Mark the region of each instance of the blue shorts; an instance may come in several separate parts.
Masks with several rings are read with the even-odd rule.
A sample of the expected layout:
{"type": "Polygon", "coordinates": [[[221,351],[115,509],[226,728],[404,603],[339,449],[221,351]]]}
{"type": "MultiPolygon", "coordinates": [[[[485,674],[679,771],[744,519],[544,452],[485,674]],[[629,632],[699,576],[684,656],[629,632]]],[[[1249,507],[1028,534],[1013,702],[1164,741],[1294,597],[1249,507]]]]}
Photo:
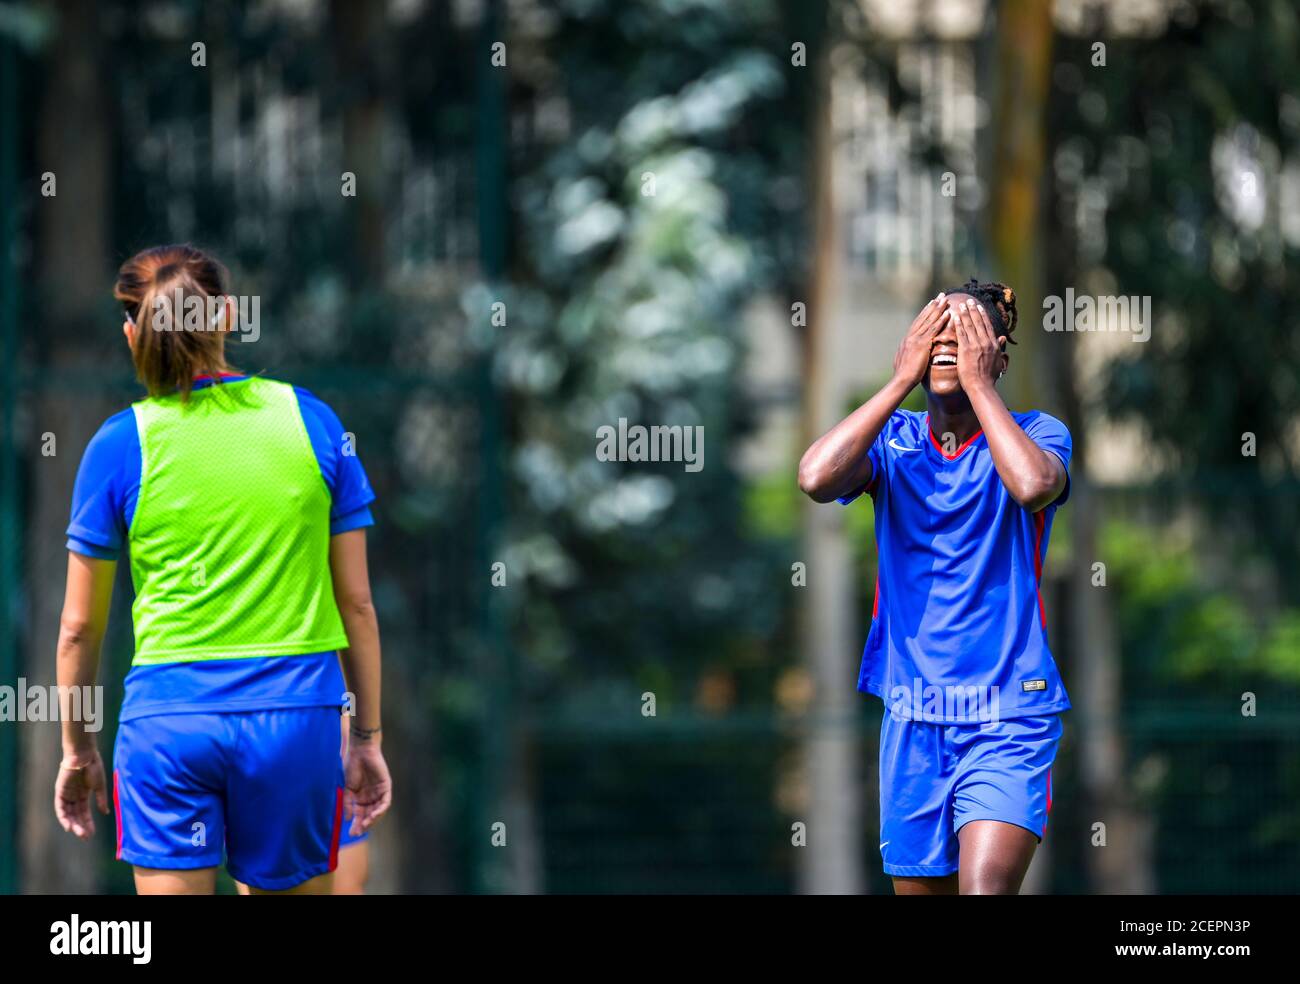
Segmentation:
{"type": "Polygon", "coordinates": [[[1051,769],[1063,729],[1059,714],[1013,718],[984,725],[949,725],[897,718],[886,709],[880,736],[880,845],[885,873],[895,877],[934,877],[950,875],[958,870],[958,830],[972,820],[993,820],[1025,827],[1042,840],[1051,804],[1051,769]]]}
{"type": "Polygon", "coordinates": [[[261,890],[284,890],[336,868],[343,809],[343,775],[338,707],[307,707],[240,712],[158,714],[121,722],[115,743],[113,785],[117,824],[117,857],[137,866],[174,870],[220,866],[224,858],[231,877],[261,890]]]}

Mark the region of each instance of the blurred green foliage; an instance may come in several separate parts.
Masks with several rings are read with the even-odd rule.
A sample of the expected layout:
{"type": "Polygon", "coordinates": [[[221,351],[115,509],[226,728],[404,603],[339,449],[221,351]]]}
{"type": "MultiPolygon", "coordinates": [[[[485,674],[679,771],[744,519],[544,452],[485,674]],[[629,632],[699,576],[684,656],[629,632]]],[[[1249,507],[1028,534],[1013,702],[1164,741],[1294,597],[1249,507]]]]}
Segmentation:
{"type": "Polygon", "coordinates": [[[1186,522],[1153,527],[1115,518],[1104,526],[1100,552],[1106,557],[1106,585],[1119,601],[1120,628],[1125,648],[1125,667],[1130,679],[1128,690],[1134,694],[1203,692],[1239,681],[1249,681],[1247,688],[1300,684],[1300,608],[1260,611],[1226,585],[1216,582],[1200,564],[1206,533],[1186,522]]]}
{"type": "MultiPolygon", "coordinates": [[[[477,285],[465,294],[467,312],[503,298],[509,324],[494,335],[495,375],[505,399],[512,485],[506,560],[514,580],[510,599],[524,693],[549,707],[595,701],[602,713],[633,714],[642,690],[655,690],[662,715],[690,708],[694,680],[772,635],[785,613],[765,600],[785,582],[763,537],[747,526],[744,490],[731,462],[732,448],[751,423],[751,411],[736,385],[743,345],[742,307],[753,293],[782,286],[775,273],[782,248],[803,230],[802,202],[779,182],[806,140],[780,51],[780,4],[544,3],[553,20],[530,52],[548,68],[531,74],[566,79],[567,126],[517,162],[514,250],[506,283],[477,285]],[[602,463],[595,458],[597,428],[619,422],[703,427],[704,469],[691,473],[680,463],[602,463]],[[691,16],[692,32],[680,32],[682,15],[691,16]]],[[[551,93],[527,90],[515,95],[527,104],[551,93]]]]}
{"type": "MultiPolygon", "coordinates": [[[[1300,58],[1300,11],[1284,0],[1252,0],[1227,4],[1195,3],[1174,11],[1166,30],[1149,37],[1110,39],[1104,68],[1090,64],[1096,30],[1059,38],[1051,109],[1055,221],[1073,227],[1079,209],[1106,208],[1081,236],[1051,236],[1047,244],[1062,283],[1099,293],[1150,295],[1154,300],[1152,338],[1112,361],[1094,409],[1139,427],[1159,453],[1151,456],[1212,514],[1217,541],[1227,549],[1239,548],[1269,560],[1276,588],[1291,604],[1300,603],[1300,581],[1290,576],[1300,544],[1300,460],[1293,428],[1300,406],[1300,290],[1295,275],[1299,251],[1292,222],[1286,218],[1279,169],[1300,150],[1300,58]],[[1257,454],[1243,454],[1245,435],[1255,435],[1257,454]]],[[[1213,629],[1231,634],[1229,613],[1207,614],[1213,629]]]]}
{"type": "MultiPolygon", "coordinates": [[[[110,106],[109,267],[141,245],[192,238],[230,263],[237,291],[263,298],[264,340],[234,361],[308,385],[341,412],[378,491],[372,574],[383,625],[404,820],[378,835],[398,841],[406,890],[480,888],[473,845],[505,774],[538,815],[543,887],[555,891],[779,891],[793,886],[785,811],[798,738],[774,709],[781,676],[800,663],[789,574],[803,510],[791,467],[745,482],[733,454],[755,423],[755,406],[740,386],[745,304],[756,295],[790,296],[809,275],[810,70],[790,66],[791,37],[815,39],[825,7],[788,0],[540,0],[511,21],[509,86],[500,119],[484,103],[483,35],[453,2],[382,6],[367,57],[346,54],[357,5],[99,4],[110,106]],[[703,426],[705,467],[596,461],[596,429],[619,422],[703,426]],[[337,193],[356,133],[381,133],[388,151],[366,180],[383,235],[361,239],[355,204],[337,193]],[[504,269],[481,276],[482,198],[500,194],[508,216],[504,269]],[[506,184],[488,189],[478,153],[493,134],[505,143],[506,184]],[[504,561],[509,588],[488,603],[486,562],[504,561]],[[191,70],[192,35],[209,37],[210,70],[191,70]],[[507,625],[505,659],[484,630],[497,614],[507,625]],[[641,729],[643,693],[656,694],[657,721],[641,729]],[[505,500],[501,515],[484,514],[489,491],[505,500]]],[[[1239,180],[1294,157],[1300,130],[1297,12],[1290,2],[1195,3],[1152,38],[1108,38],[1107,66],[1090,67],[1091,45],[1106,27],[1057,38],[1051,111],[1048,261],[1054,283],[1156,298],[1153,338],[1111,364],[1103,390],[1079,411],[1139,425],[1175,487],[1109,491],[1101,548],[1118,617],[1131,783],[1155,816],[1157,874],[1162,890],[1284,888],[1300,879],[1300,759],[1294,754],[1300,672],[1300,512],[1293,430],[1300,399],[1295,243],[1279,233],[1277,189],[1261,182],[1254,201],[1239,180]],[[1241,717],[1242,692],[1259,695],[1260,717],[1241,717]],[[1257,436],[1258,457],[1241,455],[1245,432],[1257,436]],[[1078,214],[1103,217],[1073,236],[1078,214]]],[[[123,402],[133,391],[109,299],[76,338],[26,331],[18,358],[28,391],[123,402]],[[54,365],[70,350],[95,367],[92,386],[54,365]]],[[[873,510],[863,501],[843,513],[858,554],[857,610],[869,612],[874,581],[873,510]]],[[[33,139],[59,119],[39,113],[39,96],[57,65],[24,61],[22,119],[2,121],[33,139]]],[[[24,324],[37,325],[52,290],[23,234],[24,324]]],[[[121,587],[109,649],[120,679],[129,651],[121,587]]],[[[1058,850],[1057,885],[1087,888],[1078,850],[1058,850]]],[[[1069,561],[1070,509],[1059,517],[1049,567],[1069,561]]],[[[1058,811],[1070,812],[1078,785],[1067,744],[1058,811]]],[[[106,859],[106,886],[129,892],[128,870],[106,859]]],[[[894,40],[864,43],[867,59],[893,57],[894,40]]],[[[891,106],[907,100],[889,64],[891,106]]],[[[22,172],[41,172],[30,149],[22,172]]]]}

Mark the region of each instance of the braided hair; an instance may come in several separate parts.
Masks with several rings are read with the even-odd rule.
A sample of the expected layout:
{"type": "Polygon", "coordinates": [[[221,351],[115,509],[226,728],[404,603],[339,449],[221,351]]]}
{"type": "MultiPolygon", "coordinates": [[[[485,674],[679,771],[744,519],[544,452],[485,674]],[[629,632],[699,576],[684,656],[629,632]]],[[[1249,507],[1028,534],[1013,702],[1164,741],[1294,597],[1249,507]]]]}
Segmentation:
{"type": "Polygon", "coordinates": [[[1018,316],[1015,291],[1007,285],[1000,282],[980,283],[973,277],[963,286],[944,289],[944,295],[963,293],[977,299],[995,321],[994,327],[996,334],[1006,336],[1008,342],[1016,344],[1012,335],[1018,322],[1018,316]]]}

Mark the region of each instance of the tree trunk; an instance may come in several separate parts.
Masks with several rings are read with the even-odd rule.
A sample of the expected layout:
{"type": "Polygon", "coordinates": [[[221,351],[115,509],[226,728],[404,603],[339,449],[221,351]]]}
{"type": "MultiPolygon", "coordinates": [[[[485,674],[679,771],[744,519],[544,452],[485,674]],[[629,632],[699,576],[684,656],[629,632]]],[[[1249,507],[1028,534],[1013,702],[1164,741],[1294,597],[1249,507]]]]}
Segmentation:
{"type": "MultiPolygon", "coordinates": [[[[854,639],[852,554],[839,506],[804,502],[803,519],[807,586],[801,589],[801,646],[815,689],[804,753],[809,795],[807,810],[807,846],[801,851],[800,890],[809,894],[853,894],[865,891],[862,855],[860,748],[855,726],[858,707],[855,658],[861,640],[854,639]]],[[[807,306],[809,323],[804,337],[802,399],[805,446],[841,418],[845,394],[832,387],[837,354],[830,314],[836,250],[833,216],[829,50],[823,45],[808,45],[815,56],[817,97],[814,102],[811,198],[814,208],[814,260],[807,306]]]]}
{"type": "MultiPolygon", "coordinates": [[[[1069,568],[1064,574],[1054,640],[1064,638],[1064,672],[1074,708],[1066,717],[1066,728],[1078,730],[1072,745],[1077,751],[1082,794],[1083,823],[1075,828],[1086,840],[1081,848],[1093,891],[1109,894],[1148,894],[1155,890],[1149,821],[1136,809],[1126,779],[1126,754],[1121,725],[1121,655],[1114,610],[1106,587],[1093,585],[1093,564],[1104,559],[1098,539],[1104,522],[1104,501],[1088,477],[1090,409],[1085,405],[1076,368],[1078,345],[1087,344],[1087,335],[1057,334],[1045,345],[1046,377],[1063,416],[1072,426],[1071,500],[1067,506],[1071,538],[1069,568]],[[1105,847],[1097,845],[1098,823],[1104,824],[1105,847]]],[[[1071,212],[1074,202],[1052,197],[1060,213],[1052,217],[1054,229],[1043,250],[1050,289],[1041,293],[1061,294],[1078,267],[1071,212]]],[[[1061,135],[1052,133],[1049,144],[1061,135]]],[[[1037,317],[1033,333],[1039,335],[1037,317]]]]}
{"type": "Polygon", "coordinates": [[[1070,629],[1075,661],[1075,716],[1081,725],[1080,758],[1089,845],[1087,857],[1093,891],[1100,894],[1150,894],[1156,889],[1150,863],[1150,824],[1134,806],[1126,778],[1126,754],[1121,725],[1122,704],[1119,647],[1107,587],[1092,585],[1092,564],[1099,559],[1098,534],[1101,519],[1100,498],[1085,479],[1076,482],[1072,495],[1076,531],[1071,579],[1074,615],[1070,629]],[[1104,842],[1098,842],[1098,823],[1104,824],[1104,842]]]}
{"type": "MultiPolygon", "coordinates": [[[[100,56],[100,25],[93,0],[60,0],[57,6],[57,35],[47,53],[47,75],[38,138],[39,170],[55,173],[56,195],[42,199],[38,210],[39,330],[45,350],[43,362],[56,373],[94,362],[95,347],[83,340],[105,309],[110,273],[108,242],[108,177],[110,169],[108,114],[100,56]]],[[[27,535],[28,632],[25,663],[28,686],[54,683],[55,655],[67,562],[64,545],[72,486],[82,450],[109,410],[101,400],[85,399],[56,386],[37,392],[24,445],[31,464],[31,509],[27,535]],[[54,434],[57,453],[47,457],[39,453],[43,434],[54,434]]],[[[28,893],[89,892],[98,887],[98,850],[64,833],[53,815],[53,785],[62,752],[56,725],[29,725],[22,736],[21,830],[22,888],[28,893]]],[[[113,817],[96,816],[101,841],[114,835],[113,817]]],[[[112,735],[100,735],[99,746],[108,767],[112,735]]]]}
{"type": "MultiPolygon", "coordinates": [[[[1002,389],[1012,409],[1024,410],[1041,405],[1042,392],[1038,382],[1045,362],[1033,313],[1041,308],[1043,270],[1039,259],[1043,225],[1040,213],[1044,194],[1044,164],[1046,153],[1046,110],[1049,97],[1052,43],[1051,5],[1037,0],[1009,0],[998,7],[996,56],[991,68],[996,77],[991,176],[992,184],[987,222],[998,278],[1014,287],[1022,322],[1015,336],[1012,368],[1002,389]]],[[[1046,892],[1051,880],[1051,848],[1046,840],[1039,847],[1023,888],[1027,895],[1046,892]]]]}
{"type": "Polygon", "coordinates": [[[355,287],[382,288],[386,272],[385,250],[386,230],[383,190],[387,187],[383,153],[384,94],[386,89],[383,69],[385,6],[380,4],[333,0],[330,9],[331,29],[342,94],[344,168],[356,176],[356,196],[350,209],[351,241],[350,279],[355,287]]]}
{"type": "Polygon", "coordinates": [[[1003,389],[1013,409],[1041,406],[1042,393],[1038,382],[1045,367],[1039,345],[1042,336],[1030,322],[1041,308],[1043,270],[1040,260],[1043,226],[1040,213],[1045,191],[1046,111],[1050,90],[1053,33],[1050,4],[1037,0],[1007,0],[998,6],[995,104],[993,109],[991,187],[987,222],[998,278],[1016,289],[1018,309],[1025,321],[1023,330],[1017,331],[1012,366],[1003,389]]]}

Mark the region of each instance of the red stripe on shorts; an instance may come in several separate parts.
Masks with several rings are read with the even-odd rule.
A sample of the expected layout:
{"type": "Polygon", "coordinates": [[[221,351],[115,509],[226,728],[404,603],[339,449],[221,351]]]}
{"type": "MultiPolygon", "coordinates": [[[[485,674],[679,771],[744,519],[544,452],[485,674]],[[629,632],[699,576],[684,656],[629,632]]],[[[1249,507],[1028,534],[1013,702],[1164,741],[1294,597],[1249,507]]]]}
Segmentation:
{"type": "Polygon", "coordinates": [[[334,871],[337,866],[343,814],[343,789],[339,787],[336,791],[336,797],[329,863],[329,870],[334,871]]]}
{"type": "Polygon", "coordinates": [[[122,818],[120,802],[119,785],[119,777],[118,770],[115,769],[113,773],[113,795],[115,811],[116,827],[116,851],[115,858],[120,861],[122,853],[122,818]]]}

